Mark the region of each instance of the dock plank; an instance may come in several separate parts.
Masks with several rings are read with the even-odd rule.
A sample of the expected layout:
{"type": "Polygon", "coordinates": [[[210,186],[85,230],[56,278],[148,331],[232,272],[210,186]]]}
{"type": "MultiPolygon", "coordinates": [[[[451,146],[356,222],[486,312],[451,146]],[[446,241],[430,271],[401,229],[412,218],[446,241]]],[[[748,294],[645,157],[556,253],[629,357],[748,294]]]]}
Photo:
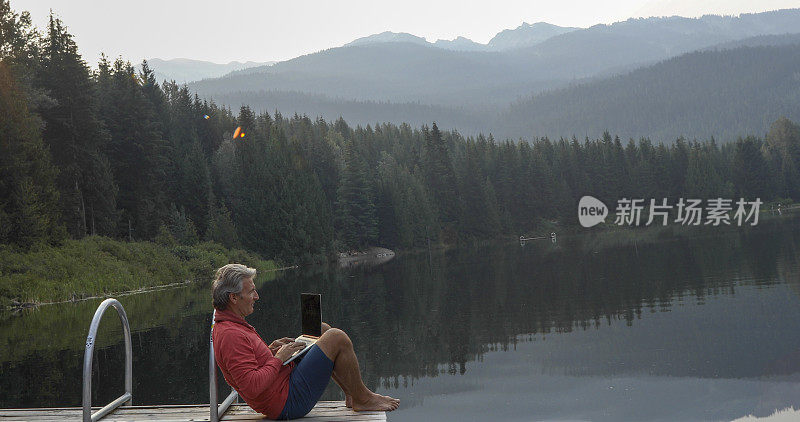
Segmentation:
{"type": "MultiPolygon", "coordinates": [[[[209,421],[209,405],[173,405],[151,406],[122,406],[101,420],[106,421],[158,421],[162,422],[209,421]]],[[[365,412],[356,412],[351,409],[346,408],[343,401],[321,401],[315,407],[303,420],[309,422],[386,421],[386,413],[377,411],[365,412]]],[[[79,421],[82,416],[82,408],[40,408],[38,409],[0,409],[0,421],[4,422],[13,421],[35,421],[39,422],[60,421],[67,419],[79,421]]],[[[225,421],[265,420],[265,416],[255,411],[245,404],[233,404],[221,419],[225,421]]]]}

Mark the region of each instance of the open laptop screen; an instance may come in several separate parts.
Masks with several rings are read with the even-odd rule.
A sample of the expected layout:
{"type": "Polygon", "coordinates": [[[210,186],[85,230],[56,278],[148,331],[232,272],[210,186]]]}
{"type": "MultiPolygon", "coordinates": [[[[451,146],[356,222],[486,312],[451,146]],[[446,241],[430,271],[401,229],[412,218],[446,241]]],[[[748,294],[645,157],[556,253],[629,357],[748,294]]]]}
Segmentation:
{"type": "Polygon", "coordinates": [[[319,337],[321,334],[321,295],[313,293],[301,293],[302,334],[319,337]]]}

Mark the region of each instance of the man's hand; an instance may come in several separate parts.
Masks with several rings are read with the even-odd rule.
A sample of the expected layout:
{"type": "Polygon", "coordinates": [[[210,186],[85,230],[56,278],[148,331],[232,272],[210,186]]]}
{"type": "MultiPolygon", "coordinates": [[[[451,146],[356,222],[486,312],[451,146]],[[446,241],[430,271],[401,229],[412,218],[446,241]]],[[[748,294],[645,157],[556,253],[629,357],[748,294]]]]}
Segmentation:
{"type": "Polygon", "coordinates": [[[273,354],[274,355],[280,347],[286,344],[288,344],[294,341],[294,338],[285,337],[283,338],[274,340],[268,347],[273,354]]]}
{"type": "Polygon", "coordinates": [[[306,345],[305,343],[292,341],[291,343],[285,344],[280,347],[275,355],[275,357],[279,359],[283,362],[286,362],[294,353],[299,351],[303,349],[306,345]]]}

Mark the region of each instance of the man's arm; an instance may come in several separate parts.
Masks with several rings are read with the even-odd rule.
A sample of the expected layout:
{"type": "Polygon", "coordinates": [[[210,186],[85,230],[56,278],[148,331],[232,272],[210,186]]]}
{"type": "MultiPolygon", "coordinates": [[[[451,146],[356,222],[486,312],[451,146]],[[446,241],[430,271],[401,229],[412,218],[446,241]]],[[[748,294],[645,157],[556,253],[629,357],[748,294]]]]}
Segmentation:
{"type": "Polygon", "coordinates": [[[220,344],[220,354],[223,359],[227,370],[237,385],[239,393],[246,399],[255,398],[275,383],[283,362],[273,356],[269,357],[265,365],[259,366],[255,357],[255,350],[249,339],[245,335],[237,338],[230,338],[220,344]]]}

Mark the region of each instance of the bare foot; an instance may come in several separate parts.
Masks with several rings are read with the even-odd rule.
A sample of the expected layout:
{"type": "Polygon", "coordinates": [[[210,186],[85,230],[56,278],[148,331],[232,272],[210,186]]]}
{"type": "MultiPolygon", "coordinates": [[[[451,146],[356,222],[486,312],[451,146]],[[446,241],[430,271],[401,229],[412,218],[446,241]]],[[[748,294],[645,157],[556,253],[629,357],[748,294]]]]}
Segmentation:
{"type": "Polygon", "coordinates": [[[391,411],[397,409],[399,406],[399,400],[391,397],[373,393],[366,401],[359,401],[353,400],[352,407],[354,411],[391,411]]]}
{"type": "Polygon", "coordinates": [[[351,396],[347,395],[346,394],[346,398],[345,403],[347,408],[352,408],[353,406],[353,400],[351,396]]]}

